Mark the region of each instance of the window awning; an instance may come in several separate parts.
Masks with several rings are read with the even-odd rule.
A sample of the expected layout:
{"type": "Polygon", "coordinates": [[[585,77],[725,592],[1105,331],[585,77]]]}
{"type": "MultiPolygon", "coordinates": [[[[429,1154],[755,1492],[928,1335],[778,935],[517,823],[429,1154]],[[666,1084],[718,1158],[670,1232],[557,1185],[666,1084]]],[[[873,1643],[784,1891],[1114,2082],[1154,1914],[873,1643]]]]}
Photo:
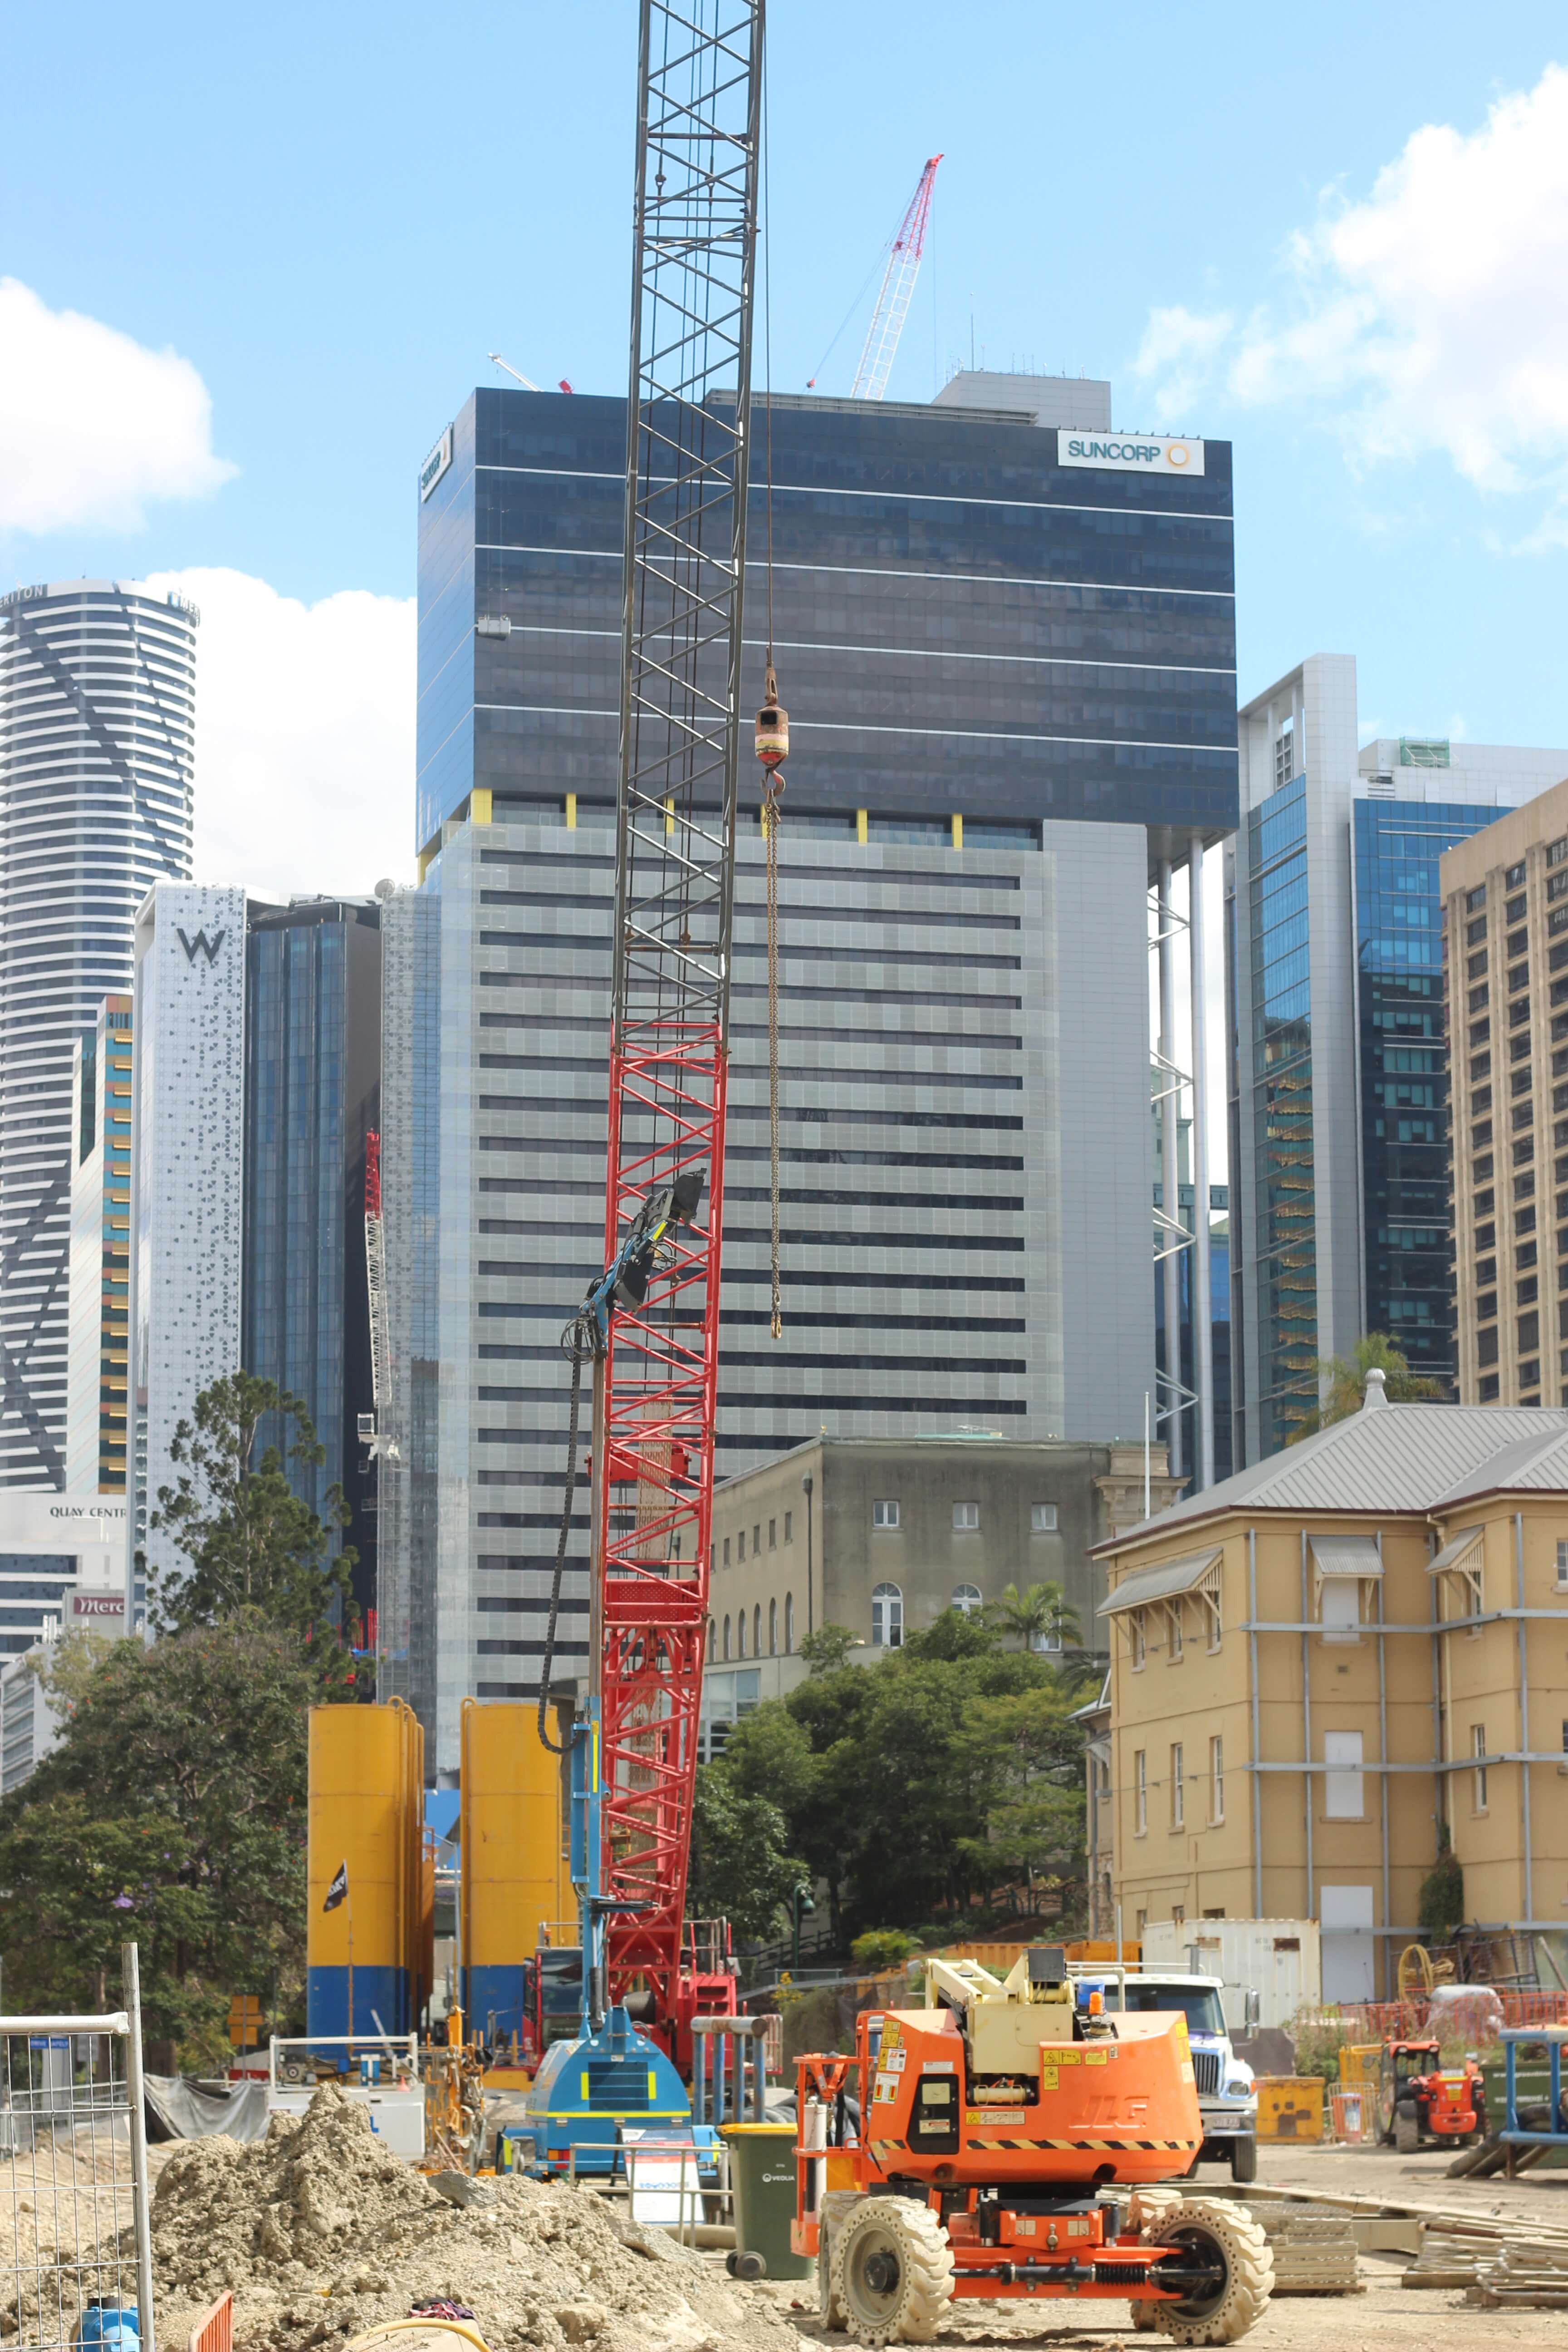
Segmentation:
{"type": "Polygon", "coordinates": [[[1470,1565],[1468,1555],[1481,1546],[1485,1528],[1478,1527],[1460,1531],[1427,1564],[1428,1575],[1450,1570],[1461,1571],[1470,1565]]]}
{"type": "Polygon", "coordinates": [[[1120,1583],[1106,1601],[1097,1609],[1097,1615],[1107,1616],[1194,1591],[1223,1555],[1219,1548],[1213,1549],[1134,1571],[1120,1583]]]}
{"type": "Polygon", "coordinates": [[[1310,1546],[1319,1578],[1342,1577],[1373,1580],[1382,1578],[1384,1570],[1373,1537],[1350,1534],[1310,1537],[1310,1546]]]}

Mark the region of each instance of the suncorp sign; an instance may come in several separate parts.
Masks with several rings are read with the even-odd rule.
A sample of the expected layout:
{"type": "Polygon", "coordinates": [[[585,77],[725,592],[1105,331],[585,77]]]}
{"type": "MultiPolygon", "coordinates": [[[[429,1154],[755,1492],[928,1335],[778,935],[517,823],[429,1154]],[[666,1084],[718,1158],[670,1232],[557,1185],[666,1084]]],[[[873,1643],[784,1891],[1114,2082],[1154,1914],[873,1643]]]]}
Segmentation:
{"type": "Polygon", "coordinates": [[[1154,473],[1202,476],[1205,471],[1205,445],[1202,440],[1074,433],[1058,430],[1058,465],[1154,473]]]}

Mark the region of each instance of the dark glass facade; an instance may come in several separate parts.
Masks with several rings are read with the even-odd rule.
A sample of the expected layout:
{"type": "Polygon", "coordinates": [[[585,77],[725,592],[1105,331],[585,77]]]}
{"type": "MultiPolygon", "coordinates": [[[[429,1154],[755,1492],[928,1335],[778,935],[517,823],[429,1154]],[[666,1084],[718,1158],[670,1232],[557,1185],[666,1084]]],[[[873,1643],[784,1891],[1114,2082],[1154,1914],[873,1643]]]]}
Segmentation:
{"type": "MultiPolygon", "coordinates": [[[[775,652],[793,731],[790,818],[862,809],[889,818],[1027,824],[1069,817],[1149,824],[1180,837],[1233,827],[1237,812],[1230,446],[1209,441],[1200,478],[1058,467],[1056,430],[951,409],[775,399],[771,418],[775,652]]],[[[531,804],[569,793],[614,800],[618,726],[626,421],[622,401],[479,389],[454,425],[454,459],[420,509],[418,832],[423,849],[479,787],[531,804]],[[510,635],[474,635],[478,615],[509,619],[510,635]]],[[[742,698],[763,698],[762,594],[765,493],[754,480],[751,504],[747,668],[742,698]]],[[[769,423],[761,403],[753,409],[757,451],[769,423]]]]}
{"type": "Polygon", "coordinates": [[[1498,820],[1497,807],[1357,800],[1352,806],[1352,843],[1356,918],[1360,1097],[1364,1213],[1366,1327],[1394,1338],[1415,1370],[1442,1381],[1445,1395],[1457,1391],[1456,1334],[1442,950],[1443,919],[1438,865],[1441,853],[1498,820]]]}
{"type": "MultiPolygon", "coordinates": [[[[364,1230],[365,1135],[379,1123],[381,939],[378,904],[320,899],[283,908],[250,908],[247,932],[242,1360],[247,1370],[303,1400],[326,1455],[319,1469],[289,1469],[297,1491],[319,1512],[332,1484],[342,1484],[354,1517],[346,1538],[360,1554],[354,1589],[363,1612],[375,1603],[376,1483],[357,1438],[357,1416],[373,1409],[364,1230]]],[[[259,1444],[287,1444],[287,1432],[264,1425],[259,1444]]]]}

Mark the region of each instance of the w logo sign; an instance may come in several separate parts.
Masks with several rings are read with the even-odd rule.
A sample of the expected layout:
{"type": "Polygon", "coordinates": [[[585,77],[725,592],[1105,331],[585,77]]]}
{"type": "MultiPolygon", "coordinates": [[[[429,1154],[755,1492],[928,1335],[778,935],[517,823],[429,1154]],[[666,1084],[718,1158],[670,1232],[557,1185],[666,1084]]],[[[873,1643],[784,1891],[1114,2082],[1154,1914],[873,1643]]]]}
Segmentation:
{"type": "Polygon", "coordinates": [[[182,929],[177,929],[176,934],[190,963],[194,964],[198,952],[204,953],[209,967],[214,964],[217,953],[226,934],[224,929],[217,929],[209,940],[205,929],[199,929],[193,939],[182,929]]]}

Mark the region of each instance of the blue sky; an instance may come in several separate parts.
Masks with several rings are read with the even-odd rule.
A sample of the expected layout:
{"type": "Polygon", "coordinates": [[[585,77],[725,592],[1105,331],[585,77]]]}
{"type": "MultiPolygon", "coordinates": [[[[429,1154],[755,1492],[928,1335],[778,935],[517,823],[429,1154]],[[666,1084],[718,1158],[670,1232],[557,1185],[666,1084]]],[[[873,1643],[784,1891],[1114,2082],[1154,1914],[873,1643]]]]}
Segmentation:
{"type": "MultiPolygon", "coordinates": [[[[1199,431],[1236,442],[1240,687],[1245,696],[1319,647],[1359,656],[1363,715],[1384,730],[1568,744],[1562,614],[1568,567],[1568,174],[1564,78],[1542,79],[1568,42],[1560,8],[1409,5],[1064,11],[1001,0],[967,7],[774,0],[771,26],[773,376],[782,389],[803,385],[902,208],[926,154],[942,150],[931,245],[890,392],[921,400],[973,343],[988,362],[1110,374],[1118,424],[1199,431]],[[1455,135],[1399,160],[1423,126],[1450,126],[1455,135]],[[1489,110],[1512,94],[1521,103],[1488,134],[1489,110]]],[[[189,369],[137,383],[83,343],[80,398],[121,408],[117,444],[156,444],[123,495],[96,480],[38,495],[38,471],[72,467],[61,433],[0,397],[1,572],[17,582],[84,572],[246,574],[274,598],[360,617],[391,666],[414,572],[416,463],[498,349],[537,381],[612,392],[624,386],[635,26],[631,0],[560,5],[314,5],[39,8],[5,0],[0,120],[0,268],[49,313],[76,312],[189,369]],[[18,463],[32,481],[6,503],[18,463]]],[[[842,340],[821,386],[847,390],[864,313],[842,340]]]]}

